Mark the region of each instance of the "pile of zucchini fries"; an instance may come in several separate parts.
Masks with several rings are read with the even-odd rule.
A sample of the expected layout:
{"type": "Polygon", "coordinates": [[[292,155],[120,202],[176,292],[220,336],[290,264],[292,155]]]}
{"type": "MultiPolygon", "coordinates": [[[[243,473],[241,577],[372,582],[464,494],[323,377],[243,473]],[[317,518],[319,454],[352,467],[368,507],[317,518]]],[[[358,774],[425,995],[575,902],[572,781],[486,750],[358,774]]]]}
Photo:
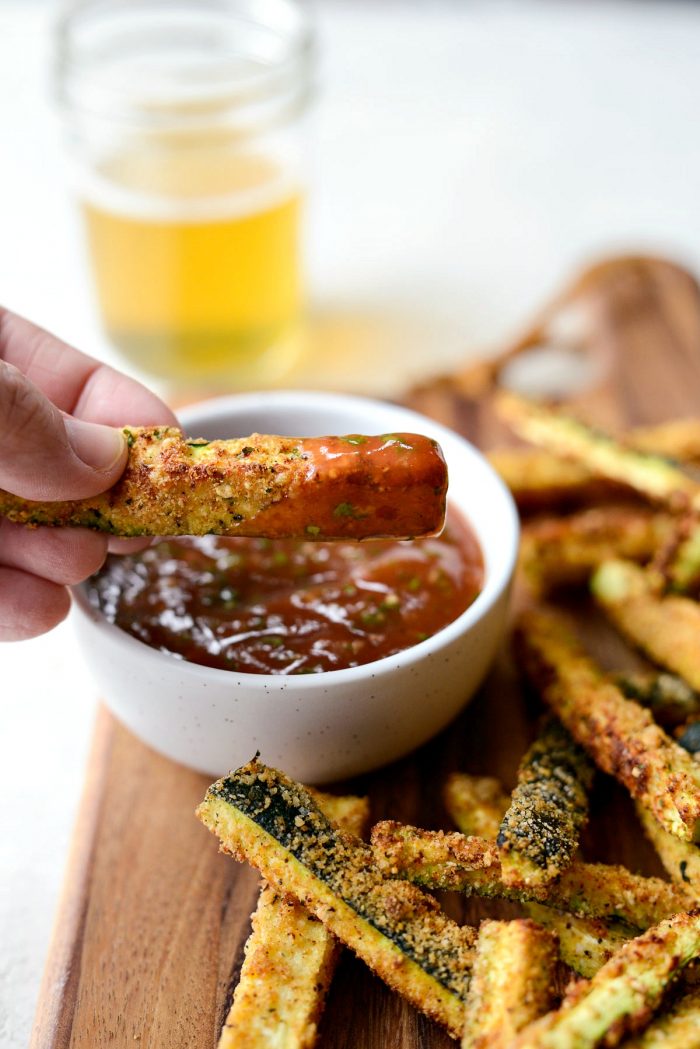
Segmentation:
{"type": "Polygon", "coordinates": [[[367,799],[322,795],[255,760],[211,786],[197,814],[228,853],[257,867],[264,879],[240,978],[220,1041],[220,1049],[301,1049],[315,1045],[323,1002],[341,943],[353,950],[385,983],[442,1026],[466,1049],[592,1049],[596,1046],[672,1049],[700,1049],[700,985],[693,964],[700,956],[700,756],[700,487],[690,468],[700,464],[700,421],[686,420],[613,439],[553,410],[501,392],[497,407],[519,436],[539,446],[493,453],[492,460],[510,486],[525,518],[520,568],[533,598],[514,626],[514,651],[526,685],[536,691],[548,712],[522,759],[511,795],[493,778],[454,772],[444,784],[444,804],[457,830],[429,831],[386,820],[373,826],[369,843],[362,838],[369,816],[367,799]],[[588,795],[597,769],[616,778],[633,798],[641,825],[670,877],[666,880],[579,858],[579,839],[588,817],[588,795]],[[587,653],[560,610],[540,603],[562,587],[586,587],[609,620],[655,667],[643,673],[603,671],[587,653]],[[431,893],[444,889],[517,901],[524,915],[510,921],[484,919],[478,929],[451,921],[431,893]],[[562,998],[555,993],[565,966],[572,978],[562,998]]]}

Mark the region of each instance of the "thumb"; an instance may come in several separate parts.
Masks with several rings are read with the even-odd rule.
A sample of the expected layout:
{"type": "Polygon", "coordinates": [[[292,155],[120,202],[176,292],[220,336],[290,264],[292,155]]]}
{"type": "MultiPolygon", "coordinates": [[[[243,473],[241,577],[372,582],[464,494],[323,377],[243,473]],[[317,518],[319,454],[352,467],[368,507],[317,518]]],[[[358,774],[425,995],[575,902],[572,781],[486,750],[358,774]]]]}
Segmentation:
{"type": "Polygon", "coordinates": [[[35,500],[57,500],[85,498],[102,492],[115,483],[123,470],[127,456],[126,440],[120,430],[80,420],[62,413],[15,367],[0,360],[0,487],[24,498],[35,500]]]}

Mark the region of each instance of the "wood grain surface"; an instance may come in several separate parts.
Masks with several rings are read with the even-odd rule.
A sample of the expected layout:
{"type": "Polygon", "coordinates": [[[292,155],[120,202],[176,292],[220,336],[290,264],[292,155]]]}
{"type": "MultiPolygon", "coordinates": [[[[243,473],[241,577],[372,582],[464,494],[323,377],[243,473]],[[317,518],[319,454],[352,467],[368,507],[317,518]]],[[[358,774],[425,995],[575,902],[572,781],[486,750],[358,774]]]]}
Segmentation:
{"type": "MultiPolygon", "coordinates": [[[[31,1049],[213,1049],[235,985],[257,892],[257,875],[218,852],[215,840],[194,818],[193,812],[209,781],[155,754],[100,710],[83,798],[35,1021],[31,1049]]],[[[568,400],[589,420],[605,427],[658,422],[682,414],[700,413],[700,294],[693,278],[663,259],[614,259],[590,271],[550,306],[492,368],[471,368],[411,394],[408,403],[460,431],[485,448],[510,440],[489,409],[485,388],[507,365],[510,350],[524,346],[564,345],[591,358],[597,381],[568,400]]],[[[537,711],[522,696],[506,645],[481,692],[451,727],[416,754],[384,770],[352,782],[352,790],[371,795],[373,819],[389,817],[429,827],[449,826],[440,797],[445,774],[454,769],[496,775],[511,787],[519,757],[530,740],[537,711]]],[[[318,1049],[440,1049],[456,1043],[383,986],[360,962],[345,951],[333,982],[321,1027],[318,1049]]],[[[600,775],[594,792],[591,826],[583,846],[587,857],[625,863],[636,871],[659,874],[662,870],[644,839],[628,799],[612,780],[600,775]]],[[[636,665],[637,660],[580,601],[574,610],[599,658],[608,666],[636,665]]],[[[516,915],[515,905],[465,900],[444,895],[444,907],[457,919],[473,922],[486,915],[516,915]]]]}

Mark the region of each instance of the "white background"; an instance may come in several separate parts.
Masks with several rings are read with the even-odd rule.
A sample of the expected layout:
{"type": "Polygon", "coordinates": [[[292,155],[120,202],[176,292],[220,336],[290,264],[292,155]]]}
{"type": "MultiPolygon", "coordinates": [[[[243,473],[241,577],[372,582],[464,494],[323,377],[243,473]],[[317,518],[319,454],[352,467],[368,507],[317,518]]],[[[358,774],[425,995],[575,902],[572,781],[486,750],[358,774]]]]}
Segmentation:
{"type": "MultiPolygon", "coordinates": [[[[327,351],[307,362],[293,380],[391,394],[401,383],[499,342],[580,263],[616,250],[658,250],[700,268],[700,6],[672,2],[483,2],[402,4],[383,0],[331,3],[319,9],[324,58],[315,128],[315,179],[310,208],[309,269],[316,329],[327,351]]],[[[26,1044],[81,781],[95,702],[68,624],[43,639],[0,648],[0,1046],[15,1049],[26,1044]]],[[[108,356],[93,311],[78,229],[64,182],[59,138],[49,103],[48,34],[52,4],[0,2],[0,299],[92,353],[108,356]]]]}

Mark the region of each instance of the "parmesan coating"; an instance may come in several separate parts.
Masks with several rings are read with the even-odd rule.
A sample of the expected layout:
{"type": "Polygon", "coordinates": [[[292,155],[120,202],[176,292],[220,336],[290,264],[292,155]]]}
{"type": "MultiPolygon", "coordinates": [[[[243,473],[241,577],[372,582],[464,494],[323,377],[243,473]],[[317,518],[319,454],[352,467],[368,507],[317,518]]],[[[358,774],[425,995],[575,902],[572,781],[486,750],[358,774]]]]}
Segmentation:
{"type": "MultiPolygon", "coordinates": [[[[299,903],[290,897],[281,895],[267,885],[263,885],[256,910],[252,918],[252,930],[245,947],[245,957],[231,1007],[221,1034],[217,1049],[312,1049],[316,1041],[317,1025],[339,954],[339,945],[330,932],[299,903]]],[[[366,826],[369,810],[367,799],[350,796],[337,797],[315,791],[313,796],[321,809],[335,825],[359,836],[366,826]]]]}
{"type": "Polygon", "coordinates": [[[516,655],[529,680],[572,735],[585,749],[602,770],[615,776],[655,817],[670,833],[692,841],[700,820],[700,769],[690,756],[655,723],[649,711],[625,697],[585,653],[557,613],[534,609],[521,616],[515,633],[516,655]]]}
{"type": "Polygon", "coordinates": [[[686,965],[700,954],[700,912],[676,914],[627,943],[598,971],[589,984],[571,987],[560,1009],[534,1022],[511,1042],[511,1049],[593,1049],[602,1043],[609,1047],[618,1046],[626,1034],[640,1030],[649,1023],[666,990],[686,965]]]}
{"type": "Polygon", "coordinates": [[[496,395],[495,403],[501,417],[524,439],[583,465],[595,474],[627,485],[651,501],[665,504],[675,511],[691,509],[700,510],[700,484],[667,459],[660,456],[626,447],[608,435],[592,429],[573,417],[555,411],[506,391],[501,391],[496,395]]]}
{"type": "Polygon", "coordinates": [[[510,798],[498,780],[492,777],[481,777],[458,772],[450,775],[447,779],[443,793],[444,802],[447,810],[454,823],[463,834],[496,840],[503,817],[510,804],[510,798]]]}
{"type": "Polygon", "coordinates": [[[523,758],[518,773],[518,782],[500,827],[497,842],[500,852],[503,882],[508,885],[547,884],[569,865],[578,846],[579,837],[588,815],[588,794],[593,778],[593,768],[584,752],[555,719],[550,719],[523,758]]]}
{"type": "Polygon", "coordinates": [[[679,675],[696,691],[700,690],[700,649],[698,645],[700,634],[700,604],[686,597],[658,594],[651,576],[632,563],[622,560],[610,560],[601,565],[591,580],[591,589],[598,604],[623,635],[657,664],[679,675]]]}
{"type": "Polygon", "coordinates": [[[275,770],[254,761],[212,785],[196,814],[219,837],[222,849],[258,868],[272,887],[301,901],[336,937],[356,952],[384,981],[457,1037],[461,1036],[464,1004],[472,963],[475,929],[459,926],[446,917],[434,899],[409,883],[384,878],[372,861],[371,847],[332,826],[307,790],[275,770]]]}
{"type": "Polygon", "coordinates": [[[376,865],[389,877],[401,877],[431,889],[444,889],[515,900],[540,902],[584,916],[618,919],[638,928],[646,928],[664,918],[695,905],[695,895],[658,878],[637,875],[620,866],[592,863],[574,862],[562,872],[556,880],[546,885],[510,886],[503,882],[498,850],[494,842],[457,833],[423,830],[390,821],[383,821],[373,826],[372,837],[376,865]]]}
{"type": "Polygon", "coordinates": [[[512,921],[483,920],[479,930],[472,977],[467,997],[462,1049],[506,1049],[519,1031],[550,1008],[553,997],[552,989],[557,959],[557,943],[555,935],[526,918],[512,921]]]}
{"type": "Polygon", "coordinates": [[[589,509],[565,518],[557,517],[539,519],[527,525],[523,531],[520,556],[520,563],[530,588],[537,594],[543,595],[560,588],[583,585],[597,566],[611,557],[618,556],[641,562],[650,560],[660,545],[668,541],[675,531],[676,519],[668,513],[655,513],[643,507],[606,506],[589,509]]]}

